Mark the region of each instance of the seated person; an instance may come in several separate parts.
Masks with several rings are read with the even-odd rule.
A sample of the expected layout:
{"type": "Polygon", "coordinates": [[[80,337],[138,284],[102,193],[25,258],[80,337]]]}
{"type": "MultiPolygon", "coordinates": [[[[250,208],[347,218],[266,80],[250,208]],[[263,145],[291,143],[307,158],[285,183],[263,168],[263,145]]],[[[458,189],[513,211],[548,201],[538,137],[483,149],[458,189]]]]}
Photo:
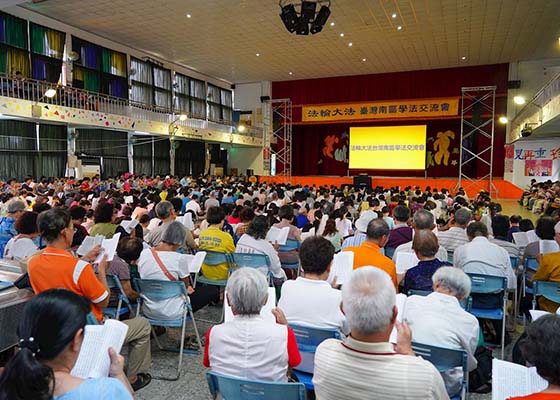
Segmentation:
{"type": "MultiPolygon", "coordinates": [[[[118,244],[116,253],[107,270],[107,274],[116,275],[120,282],[124,292],[131,302],[135,302],[139,295],[131,286],[131,273],[129,265],[136,264],[143,249],[142,240],[135,237],[128,236],[121,239],[118,244]]],[[[109,306],[112,307],[116,307],[118,302],[118,297],[121,293],[117,288],[113,288],[110,295],[109,306]]]]}
{"type": "Polygon", "coordinates": [[[7,243],[10,239],[14,237],[19,233],[13,228],[16,221],[26,210],[26,204],[23,200],[13,199],[7,203],[6,210],[6,215],[0,218],[0,254],[4,255],[4,249],[7,243]]]}
{"type": "Polygon", "coordinates": [[[420,230],[415,233],[412,247],[419,261],[417,265],[407,271],[404,278],[403,293],[407,294],[410,289],[419,290],[432,291],[432,276],[441,266],[451,266],[451,264],[445,261],[441,261],[436,257],[439,246],[437,236],[429,230],[420,230]]]}
{"type": "Polygon", "coordinates": [[[295,280],[286,281],[282,286],[281,296],[277,307],[285,313],[288,323],[317,328],[335,328],[344,334],[348,333],[345,318],[340,309],[341,292],[333,288],[327,281],[332,264],[334,253],[334,248],[328,240],[319,236],[313,236],[303,242],[299,252],[302,274],[295,280]]]}
{"type": "MultiPolygon", "coordinates": [[[[406,302],[403,318],[411,326],[413,342],[453,349],[460,349],[466,351],[468,358],[468,370],[472,372],[477,366],[477,360],[474,356],[479,338],[479,324],[476,318],[462,308],[459,301],[469,297],[471,286],[470,278],[461,270],[453,267],[441,267],[432,276],[434,292],[426,296],[409,296],[406,302]]],[[[442,373],[448,394],[452,396],[460,392],[463,373],[462,368],[456,368],[442,373]]]]}
{"type": "Polygon", "coordinates": [[[13,400],[48,399],[81,400],[133,400],[133,393],[123,369],[124,363],[123,357],[110,348],[109,353],[111,363],[108,378],[85,379],[74,377],[69,373],[75,365],[83,341],[87,315],[90,311],[90,301],[66,289],[50,289],[36,296],[26,305],[18,327],[19,349],[7,364],[0,378],[0,398],[13,400]]]}
{"type": "MultiPolygon", "coordinates": [[[[560,252],[555,252],[537,256],[537,260],[539,261],[539,267],[532,277],[532,281],[545,281],[560,282],[560,252]]],[[[559,304],[542,296],[538,296],[538,305],[540,309],[551,312],[555,312],[560,306],[559,304]]],[[[556,232],[555,237],[557,242],[560,243],[560,223],[557,223],[555,227],[556,232]]]]}
{"type": "Polygon", "coordinates": [[[541,317],[529,325],[526,332],[527,336],[521,345],[521,351],[526,360],[531,364],[535,366],[538,374],[548,382],[548,387],[543,391],[525,396],[511,398],[508,400],[551,400],[560,398],[560,316],[556,315],[547,315],[541,317]]]}
{"type": "Polygon", "coordinates": [[[264,254],[268,256],[271,264],[269,268],[264,267],[259,269],[266,275],[270,271],[275,278],[281,281],[286,279],[286,275],[284,271],[281,267],[280,261],[277,250],[271,243],[266,240],[266,236],[269,229],[267,218],[261,215],[262,216],[256,216],[248,226],[244,234],[239,240],[235,249],[235,252],[240,253],[251,253],[264,254]]]}
{"type": "Polygon", "coordinates": [[[341,307],[346,317],[351,333],[344,341],[333,339],[325,340],[319,345],[315,354],[315,365],[313,381],[317,398],[325,400],[401,399],[448,399],[444,383],[438,370],[430,363],[415,355],[411,347],[411,333],[406,323],[397,322],[396,296],[393,284],[389,275],[377,268],[371,267],[362,267],[352,272],[349,282],[342,286],[342,302],[341,307]],[[395,324],[398,332],[396,347],[388,341],[395,324]]]}
{"type": "Polygon", "coordinates": [[[4,249],[3,258],[13,260],[19,261],[35,253],[39,249],[33,240],[39,236],[37,228],[37,220],[38,214],[34,212],[25,212],[17,218],[14,227],[18,235],[9,240],[4,249]]]}
{"type": "MultiPolygon", "coordinates": [[[[288,239],[291,240],[296,240],[301,242],[301,234],[299,230],[296,226],[291,223],[294,218],[294,211],[292,206],[288,205],[285,205],[279,208],[279,217],[281,220],[280,222],[273,225],[275,227],[281,229],[287,227],[289,228],[288,239]]],[[[285,264],[294,264],[299,261],[298,256],[298,250],[292,250],[290,251],[283,251],[279,252],[279,257],[281,262],[285,264]]]]}
{"type": "Polygon", "coordinates": [[[391,229],[388,240],[386,244],[386,248],[396,249],[400,245],[412,241],[413,232],[412,228],[408,226],[408,222],[410,218],[411,212],[409,208],[403,205],[398,205],[393,211],[393,218],[395,222],[393,229],[391,229]]]}
{"type": "MultiPolygon", "coordinates": [[[[226,253],[233,253],[235,248],[232,236],[222,230],[225,217],[225,213],[221,207],[211,207],[208,211],[207,216],[208,228],[200,232],[199,237],[199,249],[203,251],[210,251],[226,253]]],[[[223,263],[218,265],[211,265],[203,264],[201,268],[202,275],[207,279],[216,280],[224,280],[228,278],[229,267],[227,263],[223,263]]]]}
{"type": "Polygon", "coordinates": [[[118,226],[115,222],[117,218],[118,214],[118,210],[110,203],[104,203],[98,205],[94,212],[94,224],[89,232],[90,236],[102,235],[108,239],[112,238],[118,226]]]}
{"type": "Polygon", "coordinates": [[[72,244],[72,248],[74,251],[81,245],[84,240],[88,235],[88,231],[83,224],[85,223],[87,210],[83,207],[79,206],[75,206],[69,209],[69,210],[75,230],[74,236],[72,244]]]}
{"type": "Polygon", "coordinates": [[[244,379],[275,382],[288,382],[287,370],[300,364],[301,358],[293,332],[287,325],[287,321],[281,310],[275,308],[272,312],[276,318],[276,323],[265,320],[260,316],[260,312],[268,297],[268,286],[266,278],[262,273],[251,268],[240,268],[233,273],[229,279],[226,289],[227,294],[226,299],[232,310],[234,317],[232,321],[211,327],[206,334],[204,358],[204,366],[208,367],[214,372],[225,375],[244,379]]]}
{"type": "MultiPolygon", "coordinates": [[[[553,217],[545,216],[541,216],[537,221],[535,229],[536,234],[540,240],[546,240],[550,241],[555,240],[555,229],[556,221],[553,217]]],[[[536,258],[540,251],[540,241],[536,241],[527,244],[524,251],[523,258],[536,258]]],[[[533,271],[528,271],[531,276],[533,271]]]]}
{"type": "Polygon", "coordinates": [[[510,227],[510,222],[508,217],[504,215],[498,214],[493,217],[491,221],[492,225],[493,238],[489,239],[490,242],[495,244],[505,249],[508,253],[511,258],[519,259],[521,254],[518,246],[508,240],[508,231],[510,227]]]}
{"type": "MultiPolygon", "coordinates": [[[[155,247],[143,250],[138,261],[138,269],[141,279],[170,280],[174,281],[179,280],[184,282],[189,296],[193,312],[207,305],[217,297],[219,291],[216,286],[199,286],[195,291],[190,281],[189,267],[186,255],[177,252],[178,248],[185,242],[185,230],[180,222],[175,221],[168,223],[162,234],[160,244],[155,247]]],[[[156,301],[149,299],[145,299],[142,304],[142,312],[151,319],[170,320],[181,318],[183,311],[183,299],[178,295],[177,297],[164,300],[156,301]]]]}

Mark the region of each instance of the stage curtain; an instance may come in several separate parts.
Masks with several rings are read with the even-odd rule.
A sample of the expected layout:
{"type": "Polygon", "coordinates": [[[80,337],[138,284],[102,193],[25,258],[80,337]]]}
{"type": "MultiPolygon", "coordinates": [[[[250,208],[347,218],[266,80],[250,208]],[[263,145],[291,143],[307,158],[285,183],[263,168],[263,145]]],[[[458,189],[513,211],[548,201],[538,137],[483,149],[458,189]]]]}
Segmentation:
{"type": "Polygon", "coordinates": [[[150,176],[153,175],[152,170],[152,148],[153,136],[134,136],[133,154],[134,170],[135,174],[142,175],[146,175],[150,176]]]}
{"type": "Polygon", "coordinates": [[[55,125],[41,124],[39,130],[39,148],[38,167],[37,176],[56,177],[64,176],[67,160],[67,126],[55,125]]]}
{"type": "Polygon", "coordinates": [[[203,142],[182,140],[176,140],[175,161],[175,175],[179,176],[190,175],[197,176],[204,171],[205,159],[205,146],[203,142]]]}
{"type": "Polygon", "coordinates": [[[127,132],[116,131],[100,129],[77,129],[78,135],[76,142],[76,154],[81,158],[83,157],[103,159],[102,166],[102,175],[104,178],[117,176],[128,171],[128,136],[127,132]]]}
{"type": "Polygon", "coordinates": [[[168,138],[159,136],[154,138],[154,169],[153,174],[163,176],[170,174],[170,142],[168,138]]]}
{"type": "Polygon", "coordinates": [[[9,179],[14,178],[20,181],[27,175],[36,173],[37,159],[36,136],[36,127],[35,123],[22,121],[6,120],[0,120],[0,155],[2,158],[0,165],[0,180],[5,181],[9,179]]]}

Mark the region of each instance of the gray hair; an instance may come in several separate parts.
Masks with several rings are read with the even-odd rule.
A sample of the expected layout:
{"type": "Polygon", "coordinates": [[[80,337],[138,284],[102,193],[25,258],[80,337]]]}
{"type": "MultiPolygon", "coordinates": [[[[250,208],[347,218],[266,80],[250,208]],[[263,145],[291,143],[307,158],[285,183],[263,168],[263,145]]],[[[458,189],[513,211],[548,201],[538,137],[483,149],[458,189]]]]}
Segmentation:
{"type": "Polygon", "coordinates": [[[15,199],[10,201],[7,204],[7,213],[14,213],[19,211],[23,211],[26,209],[26,205],[24,201],[15,199]]]}
{"type": "Polygon", "coordinates": [[[418,230],[431,229],[434,224],[434,217],[432,213],[426,210],[422,209],[417,211],[416,211],[413,217],[413,221],[414,227],[418,230]]]}
{"type": "Polygon", "coordinates": [[[358,269],[352,272],[350,280],[347,284],[342,286],[342,303],[344,312],[349,326],[351,330],[364,334],[378,333],[387,328],[392,319],[396,300],[395,288],[389,274],[378,268],[370,266],[366,266],[358,269]]]}
{"type": "Polygon", "coordinates": [[[377,240],[385,236],[389,235],[390,229],[387,223],[382,219],[372,219],[368,224],[366,234],[367,238],[377,240]]]}
{"type": "Polygon", "coordinates": [[[439,267],[431,278],[434,285],[439,284],[441,288],[449,292],[454,296],[460,299],[468,297],[471,291],[471,281],[467,274],[458,268],[452,267],[439,267]]]}
{"type": "Polygon", "coordinates": [[[160,201],[155,207],[155,211],[158,218],[163,219],[169,218],[169,217],[174,209],[174,208],[171,202],[167,201],[160,201]]]}
{"type": "Polygon", "coordinates": [[[268,292],[268,285],[267,280],[264,274],[256,269],[250,268],[240,268],[233,273],[228,280],[226,288],[227,296],[229,300],[231,307],[235,314],[248,315],[252,315],[259,314],[261,309],[267,300],[268,292]]]}
{"type": "Polygon", "coordinates": [[[177,221],[173,221],[167,225],[162,234],[161,241],[173,245],[184,245],[186,237],[186,232],[185,228],[181,222],[177,221]]]}
{"type": "Polygon", "coordinates": [[[457,210],[456,209],[455,215],[455,219],[456,223],[463,226],[468,224],[472,217],[472,212],[468,209],[464,207],[457,210]]]}

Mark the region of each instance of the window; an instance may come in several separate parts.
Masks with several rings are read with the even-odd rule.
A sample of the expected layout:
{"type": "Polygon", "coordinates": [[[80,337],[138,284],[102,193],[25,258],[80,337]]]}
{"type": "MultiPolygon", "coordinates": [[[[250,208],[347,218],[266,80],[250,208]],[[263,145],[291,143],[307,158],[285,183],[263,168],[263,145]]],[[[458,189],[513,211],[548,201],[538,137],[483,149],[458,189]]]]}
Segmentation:
{"type": "Polygon", "coordinates": [[[206,119],[206,95],[205,82],[196,79],[190,78],[190,93],[191,99],[190,103],[191,109],[191,116],[195,118],[206,119]]]}
{"type": "Polygon", "coordinates": [[[190,102],[190,78],[184,75],[177,73],[175,75],[175,82],[174,86],[175,88],[174,95],[175,93],[174,104],[174,110],[179,114],[185,113],[190,115],[191,111],[190,102]]]}
{"type": "Polygon", "coordinates": [[[228,122],[233,119],[232,94],[230,90],[223,89],[208,83],[207,99],[208,103],[208,119],[215,122],[228,122]]]}
{"type": "Polygon", "coordinates": [[[168,110],[172,109],[172,94],[171,71],[138,59],[132,57],[131,62],[131,71],[134,72],[131,76],[131,95],[130,99],[135,102],[147,105],[153,105],[168,110]]]}
{"type": "Polygon", "coordinates": [[[65,33],[39,25],[34,23],[30,23],[30,43],[31,65],[31,73],[33,79],[47,81],[55,83],[60,81],[62,69],[66,34],[65,33]]]}
{"type": "Polygon", "coordinates": [[[21,72],[24,77],[30,77],[30,66],[28,50],[27,25],[27,21],[5,13],[0,13],[0,73],[12,76],[17,72],[21,72]]]}

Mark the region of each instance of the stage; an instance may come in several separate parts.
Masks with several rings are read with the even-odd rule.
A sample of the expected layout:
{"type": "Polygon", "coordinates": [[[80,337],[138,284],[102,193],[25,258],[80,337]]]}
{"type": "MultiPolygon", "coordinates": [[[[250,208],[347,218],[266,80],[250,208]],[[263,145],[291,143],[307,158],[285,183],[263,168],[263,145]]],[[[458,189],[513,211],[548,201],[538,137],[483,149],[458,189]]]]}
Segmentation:
{"type": "MultiPolygon", "coordinates": [[[[403,188],[407,186],[420,186],[422,190],[427,186],[434,188],[440,189],[444,188],[453,191],[457,184],[458,178],[423,178],[413,177],[409,178],[397,177],[381,177],[371,176],[372,187],[380,186],[387,187],[399,186],[403,188]]],[[[293,185],[299,185],[329,186],[333,185],[337,187],[353,184],[353,176],[292,176],[290,183],[293,185]]],[[[523,192],[522,189],[503,179],[494,178],[492,181],[498,192],[497,198],[502,199],[519,199],[523,192]]],[[[472,197],[481,190],[488,190],[488,181],[482,181],[477,184],[463,180],[463,186],[466,191],[468,196],[472,197]]],[[[286,178],[279,176],[260,176],[258,181],[269,183],[281,183],[286,182],[286,178]]]]}

